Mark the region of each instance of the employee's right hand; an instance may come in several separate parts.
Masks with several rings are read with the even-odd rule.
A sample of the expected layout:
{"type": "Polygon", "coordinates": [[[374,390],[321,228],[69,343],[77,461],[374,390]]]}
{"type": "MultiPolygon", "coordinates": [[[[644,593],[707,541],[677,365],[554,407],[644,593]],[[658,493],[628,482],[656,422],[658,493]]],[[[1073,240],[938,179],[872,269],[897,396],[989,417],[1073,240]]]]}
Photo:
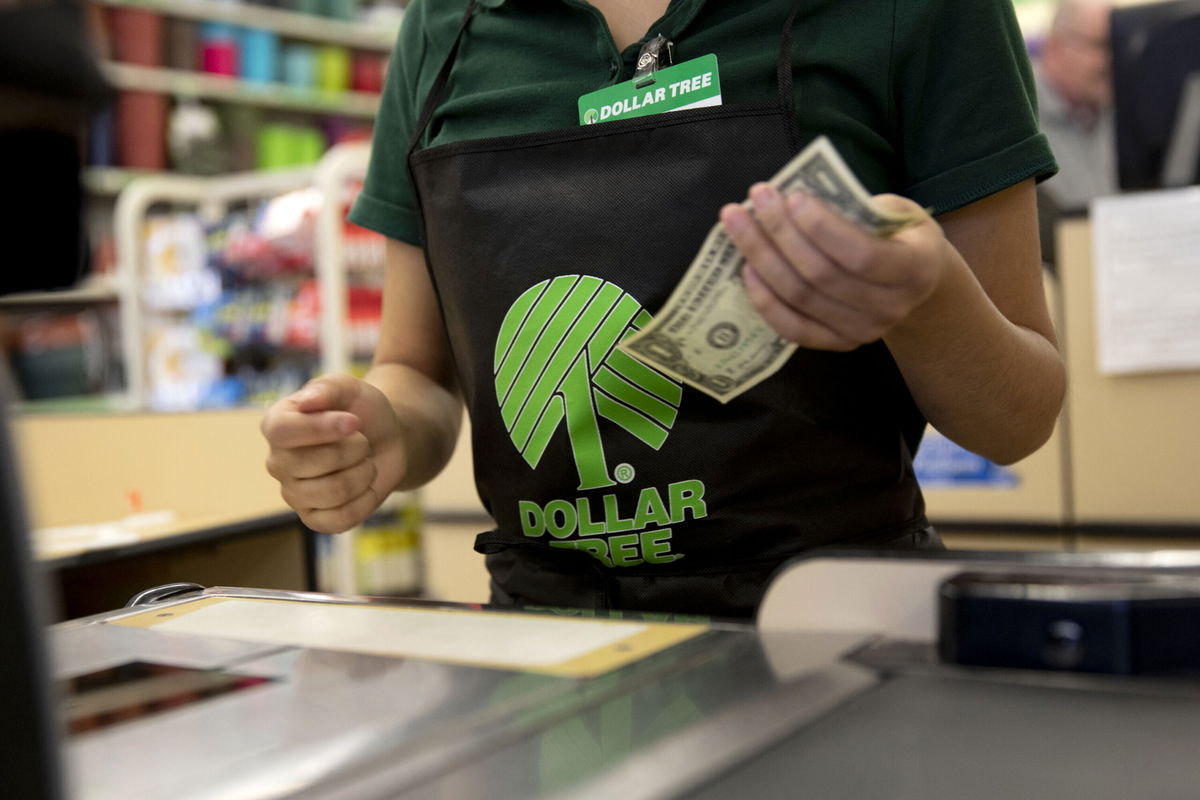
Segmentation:
{"type": "Polygon", "coordinates": [[[299,391],[276,402],[268,411],[260,427],[270,446],[266,470],[281,483],[281,495],[310,529],[325,533],[341,533],[364,521],[402,480],[406,467],[401,425],[387,397],[377,387],[348,375],[328,375],[310,381],[299,391]]]}

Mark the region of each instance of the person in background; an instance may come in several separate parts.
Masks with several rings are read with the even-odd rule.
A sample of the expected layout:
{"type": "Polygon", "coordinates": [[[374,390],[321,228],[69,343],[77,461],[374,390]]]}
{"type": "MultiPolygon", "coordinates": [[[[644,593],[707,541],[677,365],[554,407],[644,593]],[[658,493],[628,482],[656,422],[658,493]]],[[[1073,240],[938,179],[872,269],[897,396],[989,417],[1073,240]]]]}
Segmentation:
{"type": "Polygon", "coordinates": [[[1109,43],[1111,4],[1105,0],[1062,0],[1047,35],[1040,60],[1035,65],[1040,123],[1060,166],[1059,174],[1041,186],[1041,190],[1058,211],[1075,211],[1085,208],[1092,198],[1117,193],[1114,123],[1112,113],[1111,56],[1109,43]]]}
{"type": "Polygon", "coordinates": [[[82,5],[72,0],[0,0],[0,171],[6,187],[0,195],[0,232],[5,248],[3,262],[8,268],[0,271],[0,293],[56,290],[74,285],[88,265],[82,223],[83,190],[80,183],[82,135],[90,116],[111,102],[114,94],[99,71],[86,38],[82,5]]]}

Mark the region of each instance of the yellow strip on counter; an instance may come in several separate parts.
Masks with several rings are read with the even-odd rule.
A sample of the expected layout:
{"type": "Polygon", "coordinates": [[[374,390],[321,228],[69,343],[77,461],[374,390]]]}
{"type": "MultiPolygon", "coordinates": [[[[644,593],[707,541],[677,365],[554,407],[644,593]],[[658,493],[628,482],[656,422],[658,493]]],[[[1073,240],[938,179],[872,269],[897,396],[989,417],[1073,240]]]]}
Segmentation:
{"type": "Polygon", "coordinates": [[[111,624],[152,629],[162,632],[399,657],[578,678],[595,677],[686,641],[708,630],[704,625],[587,619],[448,609],[427,609],[248,598],[207,597],[112,620],[111,624]]]}

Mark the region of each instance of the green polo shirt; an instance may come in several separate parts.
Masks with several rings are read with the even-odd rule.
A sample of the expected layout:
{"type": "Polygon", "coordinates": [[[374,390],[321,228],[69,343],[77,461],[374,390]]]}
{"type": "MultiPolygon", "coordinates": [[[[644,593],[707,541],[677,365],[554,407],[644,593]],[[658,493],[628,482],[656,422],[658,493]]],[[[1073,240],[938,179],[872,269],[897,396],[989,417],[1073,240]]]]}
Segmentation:
{"type": "MultiPolygon", "coordinates": [[[[1038,130],[1034,81],[1010,0],[806,0],[793,28],[794,87],[800,128],[806,140],[825,133],[870,191],[903,194],[940,214],[958,208],[1031,177],[1045,179],[1057,169],[1046,139],[1038,130]]],[[[423,136],[420,146],[577,126],[579,95],[632,78],[637,53],[646,39],[661,32],[675,43],[676,62],[716,53],[724,103],[754,102],[775,97],[779,34],[794,0],[674,0],[642,41],[618,51],[601,13],[582,0],[485,0],[478,9],[460,49],[444,97],[423,136]]],[[[452,44],[467,0],[413,0],[407,12],[391,62],[375,131],[372,158],[364,189],[351,211],[351,221],[402,241],[419,244],[419,219],[405,158],[419,110],[452,44]]]]}

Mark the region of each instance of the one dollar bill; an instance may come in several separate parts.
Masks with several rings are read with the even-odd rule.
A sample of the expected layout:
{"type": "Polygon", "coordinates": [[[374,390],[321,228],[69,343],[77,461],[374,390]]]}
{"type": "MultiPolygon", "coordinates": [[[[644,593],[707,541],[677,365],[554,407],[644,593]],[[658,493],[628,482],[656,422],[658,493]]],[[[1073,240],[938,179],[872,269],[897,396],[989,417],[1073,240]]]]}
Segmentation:
{"type": "MultiPolygon", "coordinates": [[[[709,233],[701,249],[665,305],[643,329],[625,339],[618,347],[630,356],[725,403],[771,376],[782,367],[798,346],[779,336],[755,310],[745,290],[742,273],[746,261],[719,222],[709,233]]],[[[878,207],[826,137],[820,137],[797,155],[770,182],[784,195],[801,190],[821,199],[858,226],[884,238],[925,217],[921,214],[897,214],[878,207]]]]}

